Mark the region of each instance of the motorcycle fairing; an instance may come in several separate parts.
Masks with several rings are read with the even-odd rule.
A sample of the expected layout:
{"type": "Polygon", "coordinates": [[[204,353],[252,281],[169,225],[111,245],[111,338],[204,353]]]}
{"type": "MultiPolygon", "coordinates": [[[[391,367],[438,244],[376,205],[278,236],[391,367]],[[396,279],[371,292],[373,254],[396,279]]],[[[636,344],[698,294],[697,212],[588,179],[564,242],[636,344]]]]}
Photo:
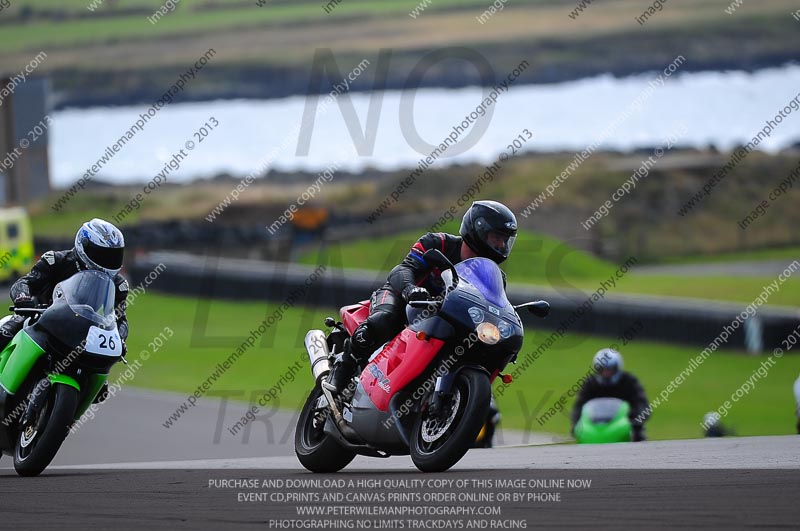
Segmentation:
{"type": "MultiPolygon", "coordinates": [[[[469,330],[474,329],[474,324],[469,317],[463,310],[465,304],[477,306],[486,312],[486,320],[496,324],[498,320],[502,319],[515,328],[515,335],[522,337],[522,327],[521,322],[513,307],[507,298],[503,284],[503,278],[500,269],[490,260],[483,258],[471,258],[454,265],[460,280],[451,296],[445,302],[439,313],[449,316],[449,320],[469,330]]],[[[519,342],[521,348],[521,338],[519,342]]]]}
{"type": "Polygon", "coordinates": [[[46,351],[34,341],[25,329],[18,333],[0,355],[0,384],[8,394],[15,394],[26,378],[34,365],[46,351]]]}
{"type": "Polygon", "coordinates": [[[630,407],[628,403],[616,398],[604,397],[590,400],[583,406],[579,420],[575,427],[575,435],[577,442],[585,444],[627,442],[631,440],[631,426],[629,418],[630,407]]]}
{"type": "Polygon", "coordinates": [[[106,373],[97,373],[88,375],[87,382],[81,395],[81,399],[73,420],[78,421],[91,405],[99,393],[103,385],[108,379],[109,375],[106,373]]]}
{"type": "Polygon", "coordinates": [[[370,302],[368,301],[362,301],[356,304],[343,307],[340,310],[340,314],[343,324],[349,335],[353,335],[357,326],[369,316],[370,302]]]}
{"type": "Polygon", "coordinates": [[[361,374],[360,381],[366,393],[377,409],[384,412],[388,412],[390,400],[395,394],[420,375],[431,362],[444,344],[442,340],[431,338],[425,340],[417,339],[415,331],[406,328],[397,336],[369,363],[361,374]]]}
{"type": "MultiPolygon", "coordinates": [[[[45,352],[31,337],[25,330],[21,330],[7,346],[0,355],[0,419],[5,420],[19,399],[13,396],[19,391],[32,368],[45,352]]],[[[9,449],[13,448],[14,428],[15,423],[8,423],[0,422],[0,448],[2,452],[11,455],[9,449]]]]}
{"type": "MultiPolygon", "coordinates": [[[[361,437],[372,445],[393,455],[405,455],[409,454],[408,445],[401,437],[398,431],[398,424],[391,414],[377,409],[359,381],[354,395],[349,413],[350,417],[349,424],[361,437]]],[[[338,431],[332,424],[331,428],[338,431]]],[[[328,422],[332,421],[329,416],[328,422]]]]}

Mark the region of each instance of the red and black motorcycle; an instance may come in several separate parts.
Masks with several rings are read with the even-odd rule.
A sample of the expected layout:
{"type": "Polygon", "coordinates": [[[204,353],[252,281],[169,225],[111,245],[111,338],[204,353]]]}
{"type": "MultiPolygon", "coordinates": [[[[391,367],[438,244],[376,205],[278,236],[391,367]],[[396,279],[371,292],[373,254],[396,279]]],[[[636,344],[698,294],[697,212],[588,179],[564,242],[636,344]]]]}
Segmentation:
{"type": "Polygon", "coordinates": [[[381,457],[410,454],[415,465],[422,471],[443,471],[457,463],[473,444],[482,428],[490,406],[491,384],[499,375],[509,382],[511,377],[500,373],[515,358],[523,343],[523,327],[517,311],[523,308],[542,318],[549,313],[549,303],[541,301],[512,306],[506,297],[503,274],[495,262],[484,258],[468,259],[454,266],[439,250],[429,250],[424,256],[426,262],[442,270],[443,296],[433,301],[414,301],[407,307],[408,327],[374,353],[363,370],[339,396],[335,397],[320,384],[328,375],[337,355],[342,352],[345,340],[368,315],[369,307],[366,301],[340,309],[342,323],[328,317],[324,322],[331,330],[327,336],[320,330],[308,331],[305,340],[315,385],[299,417],[295,437],[295,451],[303,466],[312,472],[334,472],[342,469],[358,455],[381,457]]]}

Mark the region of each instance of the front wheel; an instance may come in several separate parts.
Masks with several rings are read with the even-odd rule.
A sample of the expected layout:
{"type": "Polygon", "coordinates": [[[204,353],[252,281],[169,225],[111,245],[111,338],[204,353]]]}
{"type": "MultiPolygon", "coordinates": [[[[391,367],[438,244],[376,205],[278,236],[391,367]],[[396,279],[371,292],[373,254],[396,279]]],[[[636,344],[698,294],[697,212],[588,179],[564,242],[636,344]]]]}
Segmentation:
{"type": "Polygon", "coordinates": [[[17,442],[14,455],[14,467],[19,476],[35,476],[41,473],[52,461],[66,437],[78,406],[78,392],[75,388],[65,385],[55,385],[28,423],[22,427],[17,442]]]}
{"type": "Polygon", "coordinates": [[[321,389],[318,384],[309,396],[301,412],[297,425],[295,435],[295,452],[302,465],[307,469],[313,472],[337,472],[349,464],[355,457],[355,453],[340,446],[334,438],[324,432],[324,424],[330,412],[321,389]]]}
{"type": "Polygon", "coordinates": [[[476,369],[464,368],[458,375],[453,385],[453,393],[437,414],[431,414],[426,408],[416,420],[412,432],[410,453],[412,460],[419,470],[426,472],[439,472],[449,469],[463,457],[476,439],[486,418],[491,398],[491,387],[487,374],[476,369]]]}

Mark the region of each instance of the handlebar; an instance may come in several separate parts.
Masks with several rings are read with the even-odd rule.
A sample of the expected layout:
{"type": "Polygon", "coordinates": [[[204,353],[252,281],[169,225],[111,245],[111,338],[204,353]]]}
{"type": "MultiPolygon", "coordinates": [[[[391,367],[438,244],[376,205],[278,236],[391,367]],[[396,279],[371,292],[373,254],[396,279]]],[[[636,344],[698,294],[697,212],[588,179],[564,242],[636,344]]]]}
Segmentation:
{"type": "Polygon", "coordinates": [[[19,308],[12,306],[9,307],[9,311],[19,314],[23,313],[40,314],[44,313],[50,307],[46,305],[39,305],[29,308],[23,307],[19,308]]]}

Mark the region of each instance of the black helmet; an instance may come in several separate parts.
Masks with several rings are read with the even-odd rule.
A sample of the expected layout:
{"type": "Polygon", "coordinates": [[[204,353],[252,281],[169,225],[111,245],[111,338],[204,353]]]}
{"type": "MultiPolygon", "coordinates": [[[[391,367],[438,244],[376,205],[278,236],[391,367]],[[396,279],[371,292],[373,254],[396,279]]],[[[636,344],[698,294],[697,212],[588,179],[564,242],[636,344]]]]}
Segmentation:
{"type": "Polygon", "coordinates": [[[475,201],[463,217],[460,229],[460,234],[464,241],[477,255],[488,258],[499,264],[508,258],[517,234],[517,227],[516,218],[509,208],[499,202],[488,200],[475,201]]]}

